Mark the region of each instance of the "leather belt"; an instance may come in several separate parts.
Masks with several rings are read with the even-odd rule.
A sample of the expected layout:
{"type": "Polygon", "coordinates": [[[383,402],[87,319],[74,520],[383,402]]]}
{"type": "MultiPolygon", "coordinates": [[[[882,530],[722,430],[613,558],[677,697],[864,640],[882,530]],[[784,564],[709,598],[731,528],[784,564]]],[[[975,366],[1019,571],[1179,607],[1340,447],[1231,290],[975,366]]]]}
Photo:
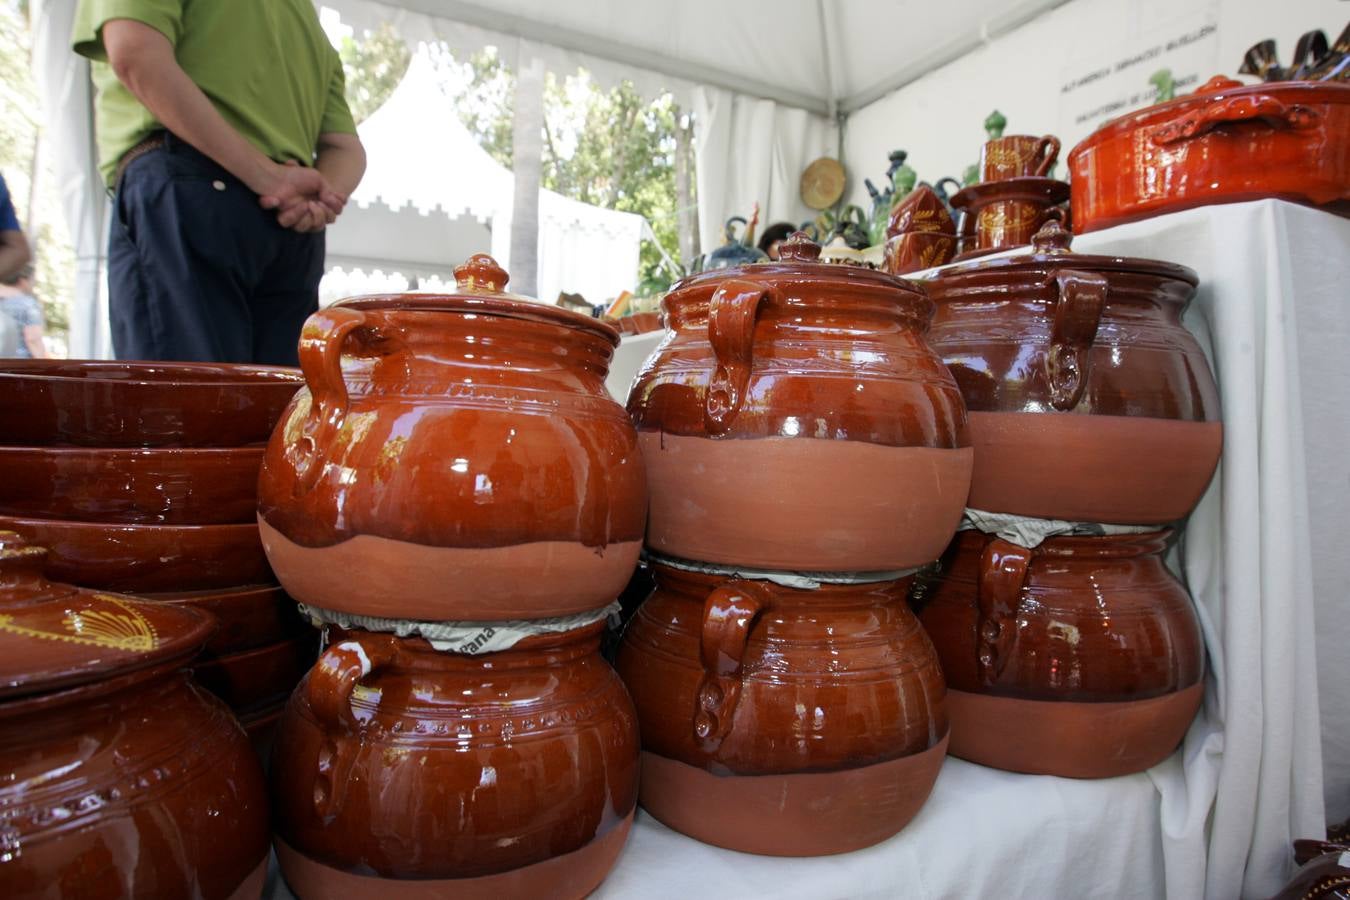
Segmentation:
{"type": "Polygon", "coordinates": [[[115,189],[119,186],[126,169],[137,159],[155,150],[167,148],[167,133],[163,131],[155,131],[123,154],[116,167],[113,184],[115,189]]]}

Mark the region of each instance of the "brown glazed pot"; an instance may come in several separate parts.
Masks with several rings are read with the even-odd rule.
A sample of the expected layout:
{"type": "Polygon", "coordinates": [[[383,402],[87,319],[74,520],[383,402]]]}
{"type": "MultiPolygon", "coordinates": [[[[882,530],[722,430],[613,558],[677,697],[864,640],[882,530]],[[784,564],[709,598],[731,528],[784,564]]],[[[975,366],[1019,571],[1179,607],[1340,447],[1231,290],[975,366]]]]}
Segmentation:
{"type": "Polygon", "coordinates": [[[296,396],[268,446],[259,483],[259,522],[266,551],[283,586],[299,602],[360,615],[431,620],[494,620],[559,616],[605,606],[620,593],[637,563],[646,512],[646,484],[634,430],[603,385],[618,335],[610,326],[574,313],[501,294],[508,276],[487,256],[476,256],[456,270],[460,293],[446,296],[416,294],[351,298],[311,316],[301,334],[300,357],[309,387],[296,396]]]}
{"type": "Polygon", "coordinates": [[[1056,164],[1061,147],[1060,141],[1054,136],[1009,135],[993,139],[985,143],[981,152],[980,170],[982,183],[1030,176],[1047,177],[1056,164]]]}
{"type": "Polygon", "coordinates": [[[192,668],[196,682],[220,698],[234,710],[248,710],[274,704],[290,695],[314,662],[319,644],[319,633],[311,629],[304,633],[259,647],[217,655],[204,655],[193,663],[192,668]]]}
{"type": "Polygon", "coordinates": [[[0,827],[0,893],[9,900],[56,897],[257,899],[262,891],[268,855],[269,825],[262,771],[243,731],[223,705],[193,684],[182,667],[204,643],[213,625],[197,612],[47,582],[41,574],[45,551],[25,544],[11,532],[0,532],[0,827]]]}
{"type": "Polygon", "coordinates": [[[59,520],[0,516],[0,528],[20,533],[31,542],[49,548],[47,571],[55,579],[88,587],[133,593],[188,591],[228,588],[270,581],[272,576],[255,524],[185,526],[104,524],[59,520]]]}
{"type": "Polygon", "coordinates": [[[105,447],[232,447],[265,442],[291,398],[303,383],[299,371],[290,368],[226,364],[60,360],[0,360],[0,444],[44,446],[66,444],[105,447]]]}
{"type": "Polygon", "coordinates": [[[616,663],[636,705],[643,743],[641,802],[645,810],[669,826],[705,842],[746,852],[791,856],[845,853],[887,839],[906,825],[927,799],[945,754],[947,731],[944,681],[932,646],[904,601],[910,579],[857,585],[823,585],[815,590],[797,590],[766,582],[691,572],[656,563],[656,589],[628,624],[616,663]]]}
{"type": "Polygon", "coordinates": [[[0,447],[0,515],[125,524],[205,525],[253,522],[256,510],[256,488],[263,446],[236,448],[152,448],[0,447]]]}
{"type": "Polygon", "coordinates": [[[1169,532],[1097,537],[1051,537],[1031,551],[980,531],[961,531],[941,561],[939,575],[916,586],[914,597],[921,621],[936,647],[947,680],[952,754],[982,764],[1013,771],[1087,778],[1108,777],[1145,770],[1169,756],[1182,739],[1201,702],[1204,651],[1198,621],[1186,590],[1166,568],[1162,558],[1169,532]]]}
{"type": "Polygon", "coordinates": [[[966,211],[975,221],[973,250],[993,252],[1026,245],[1040,228],[1052,218],[1062,214],[1057,206],[1069,198],[1070,190],[1068,183],[1045,177],[1027,176],[976,184],[963,189],[952,197],[952,207],[966,211]]]}
{"type": "Polygon", "coordinates": [[[1052,221],[1035,237],[1033,254],[972,263],[950,269],[927,284],[937,309],[929,339],[953,374],[969,407],[975,462],[968,505],[977,509],[1075,521],[1132,524],[1167,523],[1185,517],[1199,500],[1216,468],[1223,443],[1217,390],[1204,353],[1180,320],[1198,282],[1192,270],[1166,262],[1070,253],[1068,232],[1052,221]]]}
{"type": "MultiPolygon", "coordinates": [[[[235,653],[314,633],[314,629],[300,616],[292,599],[279,586],[264,584],[221,590],[137,595],[143,599],[193,608],[211,615],[218,625],[205,647],[205,653],[211,657],[235,653]]],[[[305,666],[306,672],[312,659],[305,666]]]]}
{"type": "Polygon", "coordinates": [[[662,303],[671,333],[641,368],[628,398],[628,409],[637,427],[651,491],[647,544],[665,555],[769,569],[881,571],[908,568],[935,559],[954,530],[964,506],[972,460],[964,406],[952,378],[923,338],[933,307],[916,286],[880,272],[816,262],[821,249],[799,232],[780,245],[780,261],[705,273],[680,281],[662,303]]]}
{"type": "Polygon", "coordinates": [[[436,652],[423,640],[331,628],[331,644],[291,698],[274,745],[272,775],[278,857],[289,886],[302,898],[491,897],[583,897],[600,883],[622,848],[635,810],[638,785],[638,732],[633,706],[616,674],[599,656],[600,623],[561,634],[531,636],[507,651],[471,656],[436,652]]]}

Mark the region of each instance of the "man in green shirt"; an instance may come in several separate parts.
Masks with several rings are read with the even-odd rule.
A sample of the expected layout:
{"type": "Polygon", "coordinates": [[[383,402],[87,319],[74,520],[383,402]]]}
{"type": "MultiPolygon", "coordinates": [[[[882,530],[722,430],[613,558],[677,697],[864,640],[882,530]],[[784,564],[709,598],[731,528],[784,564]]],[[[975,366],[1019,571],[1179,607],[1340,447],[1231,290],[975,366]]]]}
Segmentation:
{"type": "Polygon", "coordinates": [[[80,0],[73,38],[75,51],[93,60],[100,168],[115,194],[116,216],[109,243],[109,296],[114,348],[119,358],[166,359],[296,364],[299,328],[317,305],[317,286],[323,270],[324,228],[336,219],[364,172],[365,158],[345,97],[342,64],[321,28],[310,0],[80,0]]]}

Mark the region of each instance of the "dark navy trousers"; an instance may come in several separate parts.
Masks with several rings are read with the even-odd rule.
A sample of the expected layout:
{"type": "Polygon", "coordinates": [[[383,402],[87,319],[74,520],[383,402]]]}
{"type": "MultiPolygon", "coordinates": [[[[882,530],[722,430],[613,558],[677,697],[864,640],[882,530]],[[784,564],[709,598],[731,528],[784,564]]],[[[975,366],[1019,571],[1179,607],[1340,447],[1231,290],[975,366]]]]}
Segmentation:
{"type": "Polygon", "coordinates": [[[150,151],[129,163],[117,188],[109,244],[109,302],[114,350],[118,359],[236,362],[296,365],[298,335],[307,316],[316,310],[325,252],[323,233],[301,234],[277,225],[275,212],[262,209],[255,194],[207,157],[170,134],[166,148],[150,151]]]}

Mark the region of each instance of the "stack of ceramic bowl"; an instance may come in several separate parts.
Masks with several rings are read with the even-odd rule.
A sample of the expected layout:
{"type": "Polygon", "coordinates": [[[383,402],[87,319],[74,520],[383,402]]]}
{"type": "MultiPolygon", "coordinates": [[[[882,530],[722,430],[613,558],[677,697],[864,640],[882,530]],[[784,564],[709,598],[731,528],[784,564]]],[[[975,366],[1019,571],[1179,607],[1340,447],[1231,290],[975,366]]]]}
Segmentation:
{"type": "Polygon", "coordinates": [[[1216,468],[1223,441],[1216,387],[1204,355],[1180,319],[1198,281],[1190,269],[1160,261],[1072,254],[1067,233],[1053,222],[1035,236],[1033,254],[956,266],[928,285],[938,308],[930,339],[955,376],[970,412],[975,464],[965,530],[953,542],[937,576],[916,593],[921,620],[933,638],[948,680],[953,755],[1016,771],[1096,778],[1141,770],[1161,761],[1176,748],[1202,700],[1203,650],[1197,618],[1184,588],[1162,563],[1170,526],[1194,508],[1216,468]]]}
{"type": "Polygon", "coordinates": [[[193,610],[49,582],[42,574],[47,552],[11,531],[0,530],[0,756],[5,774],[0,780],[0,885],[5,898],[70,897],[259,897],[268,859],[268,815],[264,779],[259,762],[231,714],[220,701],[193,684],[183,667],[206,643],[213,627],[209,617],[193,610]]]}
{"type": "Polygon", "coordinates": [[[818,262],[820,248],[798,232],[781,246],[779,261],[710,272],[680,282],[662,302],[671,333],[636,378],[628,402],[648,472],[652,503],[646,542],[657,588],[627,626],[617,664],[637,707],[643,740],[641,805],[657,819],[700,840],[739,850],[780,855],[834,854],[877,843],[902,829],[927,799],[948,741],[944,684],[933,649],[904,600],[913,570],[936,559],[956,529],[968,491],[972,460],[965,409],[954,380],[924,340],[933,306],[917,287],[881,272],[818,262]]]}
{"type": "Polygon", "coordinates": [[[91,588],[124,592],[206,610],[221,622],[197,668],[200,681],[227,701],[259,740],[313,657],[316,638],[275,584],[263,552],[254,515],[257,479],[266,438],[302,381],[295,370],[231,365],[36,360],[6,362],[0,369],[0,528],[11,529],[49,550],[48,573],[56,579],[91,588]]]}
{"type": "Polygon", "coordinates": [[[308,387],[297,395],[267,449],[260,481],[259,521],[267,553],[283,585],[327,631],[326,648],[287,706],[272,757],[277,851],[284,877],[300,897],[469,895],[583,897],[604,878],[624,844],[636,808],[638,757],[637,718],[621,681],[600,655],[601,633],[638,560],[646,512],[645,477],[633,427],[602,384],[619,334],[603,322],[503,293],[508,275],[482,255],[457,268],[457,294],[354,297],[311,316],[301,333],[300,356],[308,387]]]}
{"type": "Polygon", "coordinates": [[[980,164],[980,181],[961,190],[951,198],[952,207],[964,212],[959,259],[967,259],[1026,245],[1034,234],[1050,219],[1067,215],[1061,205],[1070,197],[1070,184],[1050,177],[1058,157],[1061,142],[1053,136],[1000,135],[989,140],[982,149],[980,164]]]}

